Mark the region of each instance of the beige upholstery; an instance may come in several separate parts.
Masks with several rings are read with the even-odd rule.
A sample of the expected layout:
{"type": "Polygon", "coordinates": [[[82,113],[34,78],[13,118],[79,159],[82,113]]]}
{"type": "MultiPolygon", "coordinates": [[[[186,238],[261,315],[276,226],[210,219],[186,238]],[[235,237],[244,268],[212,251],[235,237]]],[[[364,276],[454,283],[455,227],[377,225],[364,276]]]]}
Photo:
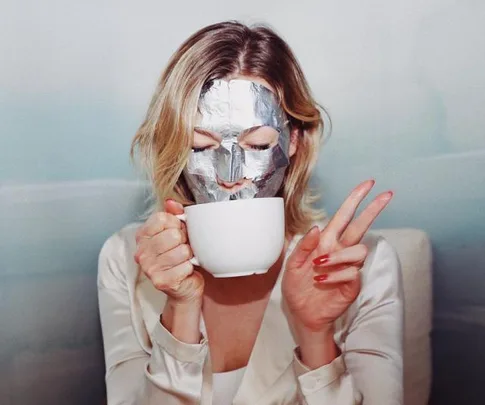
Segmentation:
{"type": "Polygon", "coordinates": [[[386,238],[395,248],[401,261],[403,280],[405,303],[405,329],[404,352],[404,391],[405,405],[424,405],[428,403],[431,381],[431,359],[430,336],[432,321],[432,257],[431,246],[428,236],[423,231],[415,229],[388,229],[372,231],[386,238]]]}

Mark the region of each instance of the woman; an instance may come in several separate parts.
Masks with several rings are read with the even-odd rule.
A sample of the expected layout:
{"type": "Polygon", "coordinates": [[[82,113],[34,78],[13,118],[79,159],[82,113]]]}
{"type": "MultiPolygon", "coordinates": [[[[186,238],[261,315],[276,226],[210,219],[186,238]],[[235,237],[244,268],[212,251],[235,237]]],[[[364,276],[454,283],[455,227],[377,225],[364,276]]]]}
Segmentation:
{"type": "Polygon", "coordinates": [[[381,193],[354,219],[356,209],[375,184],[369,180],[356,187],[330,221],[318,222],[318,213],[311,208],[312,199],[306,186],[316,160],[323,126],[322,118],[298,64],[287,44],[270,29],[260,26],[249,28],[234,21],[210,25],[191,36],[175,53],[162,76],[145,119],[134,140],[132,152],[138,151],[147,166],[159,208],[144,224],[130,225],[108,239],[100,253],[98,287],[107,371],[108,404],[326,404],[339,405],[358,404],[402,404],[402,296],[398,261],[395,252],[384,239],[364,234],[392,197],[392,192],[381,193]],[[176,218],[186,204],[276,195],[285,197],[287,239],[281,257],[266,274],[232,278],[214,278],[205,269],[192,267],[190,246],[183,224],[176,218]],[[229,100],[252,116],[238,127],[233,113],[224,109],[229,100]]]}

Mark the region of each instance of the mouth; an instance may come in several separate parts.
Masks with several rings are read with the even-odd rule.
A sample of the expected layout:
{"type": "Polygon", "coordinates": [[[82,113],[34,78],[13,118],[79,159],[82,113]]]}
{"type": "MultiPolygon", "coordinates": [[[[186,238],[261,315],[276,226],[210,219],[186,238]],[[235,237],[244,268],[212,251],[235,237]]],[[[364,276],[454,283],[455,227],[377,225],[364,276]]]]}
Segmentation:
{"type": "Polygon", "coordinates": [[[252,181],[248,179],[242,179],[236,182],[225,182],[219,179],[217,180],[218,184],[221,189],[229,193],[234,194],[235,194],[252,183],[252,181]]]}

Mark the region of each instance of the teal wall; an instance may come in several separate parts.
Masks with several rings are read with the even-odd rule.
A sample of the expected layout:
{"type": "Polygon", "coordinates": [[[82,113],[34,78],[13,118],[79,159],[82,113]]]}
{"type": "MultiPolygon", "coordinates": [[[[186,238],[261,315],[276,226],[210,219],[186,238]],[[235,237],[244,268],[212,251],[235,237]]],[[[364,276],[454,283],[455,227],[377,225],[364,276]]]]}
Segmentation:
{"type": "MultiPolygon", "coordinates": [[[[100,338],[96,321],[89,318],[96,304],[84,305],[76,285],[91,286],[87,296],[95,299],[94,282],[97,250],[106,236],[131,219],[143,204],[128,155],[130,141],[142,119],[159,74],[171,53],[188,35],[205,24],[229,18],[269,22],[288,40],[301,62],[317,99],[327,107],[334,124],[332,135],[326,143],[312,183],[323,193],[322,205],[332,214],[352,187],[366,178],[376,178],[376,193],[390,188],[396,192],[393,202],[376,223],[376,227],[418,227],[430,233],[434,248],[435,321],[434,325],[435,403],[454,403],[450,387],[460,384],[469,404],[480,403],[480,380],[485,371],[479,359],[485,355],[485,214],[485,88],[485,5],[479,1],[423,0],[320,1],[304,0],[294,3],[248,1],[236,4],[213,0],[193,3],[189,16],[186,4],[172,5],[157,1],[101,1],[69,2],[27,0],[21,3],[1,0],[0,31],[0,185],[0,303],[11,328],[0,331],[0,375],[7,376],[0,385],[1,404],[29,404],[25,388],[38,377],[34,373],[23,383],[20,377],[33,364],[66,364],[92,354],[94,360],[99,353],[94,343],[100,338]],[[52,319],[71,319],[64,309],[77,296],[81,318],[76,339],[49,333],[66,325],[52,319]],[[26,309],[18,314],[16,302],[34,310],[35,316],[26,309]],[[33,337],[47,335],[44,343],[33,337]],[[60,288],[67,292],[55,299],[60,288]]],[[[97,359],[79,374],[79,386],[61,394],[91,401],[103,391],[101,386],[87,393],[81,389],[83,381],[99,372],[97,359]]],[[[43,385],[56,381],[57,373],[45,375],[43,385]]],[[[58,403],[53,395],[45,403],[58,403]]]]}

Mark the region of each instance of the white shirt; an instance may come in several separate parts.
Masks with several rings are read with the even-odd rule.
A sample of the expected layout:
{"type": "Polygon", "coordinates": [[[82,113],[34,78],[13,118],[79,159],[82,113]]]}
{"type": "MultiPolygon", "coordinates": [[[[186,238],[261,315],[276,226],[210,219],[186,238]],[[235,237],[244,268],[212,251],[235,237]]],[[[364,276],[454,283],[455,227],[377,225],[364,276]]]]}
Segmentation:
{"type": "MultiPolygon", "coordinates": [[[[296,353],[297,344],[290,328],[281,290],[281,282],[285,267],[284,263],[269,299],[258,335],[246,369],[233,400],[232,405],[401,405],[403,393],[402,347],[403,343],[403,300],[400,267],[396,252],[385,239],[368,233],[362,241],[368,248],[368,255],[360,273],[362,282],[360,294],[347,310],[335,323],[334,339],[342,354],[327,365],[311,370],[301,363],[296,353]]],[[[212,405],[213,388],[209,346],[203,318],[200,325],[203,338],[199,344],[188,344],[175,339],[158,320],[167,298],[139,270],[133,256],[136,250],[135,233],[140,224],[132,224],[110,237],[103,247],[99,259],[98,292],[105,356],[108,405],[212,405]]],[[[301,236],[296,236],[285,253],[287,258],[301,236]]]]}
{"type": "Polygon", "coordinates": [[[232,371],[219,373],[213,373],[212,388],[213,386],[213,396],[212,405],[231,405],[235,395],[241,383],[246,367],[244,367],[232,371]]]}

